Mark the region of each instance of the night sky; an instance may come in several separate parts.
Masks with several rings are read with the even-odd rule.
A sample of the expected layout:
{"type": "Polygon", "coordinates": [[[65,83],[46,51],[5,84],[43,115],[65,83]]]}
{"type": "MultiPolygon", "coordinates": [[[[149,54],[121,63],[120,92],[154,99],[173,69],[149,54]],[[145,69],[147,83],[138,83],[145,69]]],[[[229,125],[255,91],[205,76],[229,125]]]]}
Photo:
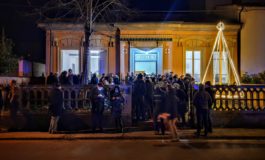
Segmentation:
{"type": "MultiPolygon", "coordinates": [[[[29,7],[26,0],[1,0],[0,5],[0,27],[5,29],[6,36],[11,39],[15,42],[14,53],[20,56],[26,57],[26,58],[31,60],[40,62],[44,62],[45,56],[45,40],[44,33],[41,29],[37,28],[36,22],[38,19],[38,17],[34,17],[26,16],[25,13],[28,13],[29,7]]],[[[203,2],[206,0],[129,0],[129,7],[141,11],[166,11],[187,10],[196,8],[200,2],[204,6],[203,2]],[[197,2],[196,6],[192,6],[193,2],[197,2]]],[[[39,0],[34,2],[39,2],[43,0],[39,0]]],[[[198,9],[204,9],[203,7],[198,9]]]]}

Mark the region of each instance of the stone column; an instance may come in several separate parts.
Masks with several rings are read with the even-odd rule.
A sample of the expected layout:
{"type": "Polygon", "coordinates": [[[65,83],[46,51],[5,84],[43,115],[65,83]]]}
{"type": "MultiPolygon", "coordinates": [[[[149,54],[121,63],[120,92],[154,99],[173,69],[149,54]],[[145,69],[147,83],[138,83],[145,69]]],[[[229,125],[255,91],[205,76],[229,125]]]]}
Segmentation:
{"type": "Polygon", "coordinates": [[[50,60],[51,56],[51,48],[50,50],[51,46],[51,32],[50,30],[46,30],[46,64],[45,68],[46,74],[47,75],[50,73],[51,69],[51,58],[50,60]]]}
{"type": "Polygon", "coordinates": [[[172,50],[171,55],[172,53],[171,58],[172,58],[171,61],[171,65],[172,69],[171,67],[172,72],[174,72],[174,74],[179,74],[178,71],[178,65],[177,67],[179,56],[178,58],[177,52],[177,48],[178,40],[176,36],[174,36],[172,40],[172,50]]]}
{"type": "Polygon", "coordinates": [[[169,56],[170,52],[169,47],[167,43],[168,42],[163,42],[163,54],[162,52],[163,56],[163,74],[169,71],[169,56]]]}
{"type": "Polygon", "coordinates": [[[183,54],[183,46],[181,40],[182,39],[178,39],[176,43],[175,41],[176,45],[176,49],[175,47],[176,55],[175,53],[176,59],[174,59],[174,63],[177,63],[174,65],[176,68],[176,72],[179,76],[183,74],[184,74],[185,70],[184,72],[184,67],[183,67],[185,62],[183,54]]]}

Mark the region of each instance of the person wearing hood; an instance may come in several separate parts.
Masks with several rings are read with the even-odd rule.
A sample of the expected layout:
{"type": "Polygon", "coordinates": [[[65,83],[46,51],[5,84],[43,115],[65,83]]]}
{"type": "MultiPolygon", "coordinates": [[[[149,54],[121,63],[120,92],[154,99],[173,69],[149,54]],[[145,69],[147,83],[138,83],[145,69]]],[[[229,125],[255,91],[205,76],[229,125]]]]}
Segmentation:
{"type": "Polygon", "coordinates": [[[199,91],[196,93],[195,94],[193,99],[193,103],[196,108],[197,124],[197,132],[195,132],[196,136],[200,136],[202,127],[202,123],[204,127],[204,136],[207,136],[208,134],[208,113],[209,105],[213,104],[212,103],[212,101],[211,97],[208,92],[205,91],[205,88],[203,84],[200,84],[199,87],[199,91]]]}

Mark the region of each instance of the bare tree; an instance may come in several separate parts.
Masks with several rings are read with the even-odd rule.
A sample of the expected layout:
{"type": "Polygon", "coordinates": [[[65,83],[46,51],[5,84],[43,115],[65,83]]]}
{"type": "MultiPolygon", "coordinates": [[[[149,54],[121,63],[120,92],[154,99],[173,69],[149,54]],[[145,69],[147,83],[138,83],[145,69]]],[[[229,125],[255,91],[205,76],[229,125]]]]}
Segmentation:
{"type": "Polygon", "coordinates": [[[70,19],[77,22],[84,24],[85,39],[84,46],[85,54],[84,52],[83,71],[83,84],[87,84],[89,75],[90,67],[89,63],[90,43],[90,37],[93,32],[93,24],[100,22],[108,22],[112,23],[116,21],[121,19],[124,15],[126,16],[130,15],[131,11],[127,6],[127,0],[51,0],[47,1],[40,7],[35,7],[34,1],[28,0],[28,4],[33,7],[33,12],[39,14],[42,19],[60,21],[66,19],[70,19]]]}

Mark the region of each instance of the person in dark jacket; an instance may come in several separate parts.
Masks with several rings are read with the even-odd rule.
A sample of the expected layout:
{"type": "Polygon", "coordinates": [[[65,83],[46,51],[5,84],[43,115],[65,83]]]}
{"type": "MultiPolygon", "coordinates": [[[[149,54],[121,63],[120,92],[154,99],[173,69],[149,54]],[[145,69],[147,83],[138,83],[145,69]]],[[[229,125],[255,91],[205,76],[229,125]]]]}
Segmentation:
{"type": "Polygon", "coordinates": [[[54,75],[51,71],[47,78],[47,85],[52,85],[54,82],[54,75]]]}
{"type": "Polygon", "coordinates": [[[136,114],[137,121],[140,120],[144,120],[145,118],[145,110],[144,101],[144,97],[146,93],[146,88],[144,80],[143,82],[143,77],[141,73],[140,73],[137,78],[137,79],[134,83],[134,99],[135,103],[133,104],[135,104],[136,114]]]}
{"type": "Polygon", "coordinates": [[[208,132],[211,133],[213,132],[212,127],[212,120],[211,116],[212,106],[215,101],[215,95],[210,81],[207,81],[205,84],[205,91],[208,92],[211,97],[212,101],[212,102],[213,103],[209,104],[208,117],[208,132]]]}
{"type": "Polygon", "coordinates": [[[105,90],[102,83],[98,83],[98,85],[93,88],[91,94],[92,112],[92,132],[95,132],[97,127],[100,129],[100,132],[103,132],[102,123],[104,108],[104,102],[106,95],[105,90]]]}
{"type": "Polygon", "coordinates": [[[151,118],[153,111],[153,85],[149,77],[147,77],[145,83],[146,90],[145,99],[145,105],[146,111],[144,112],[146,112],[148,117],[146,117],[146,119],[149,118],[151,118]]]}
{"type": "Polygon", "coordinates": [[[97,85],[99,83],[98,79],[96,75],[96,74],[95,72],[92,76],[90,84],[97,85]]]}
{"type": "Polygon", "coordinates": [[[63,108],[63,94],[61,90],[61,87],[59,83],[57,83],[53,88],[49,96],[49,111],[51,115],[51,119],[50,123],[49,132],[50,133],[52,134],[57,132],[58,124],[58,122],[62,114],[63,108]]]}
{"type": "Polygon", "coordinates": [[[153,100],[154,102],[153,116],[153,120],[154,126],[155,134],[159,134],[159,132],[160,130],[163,136],[165,133],[165,128],[164,119],[158,117],[159,115],[165,112],[165,106],[164,108],[166,93],[166,89],[163,85],[157,84],[155,87],[153,100]]]}
{"type": "Polygon", "coordinates": [[[73,80],[74,75],[72,71],[72,69],[68,69],[67,82],[68,85],[74,85],[74,78],[73,80]]]}
{"type": "Polygon", "coordinates": [[[61,85],[68,85],[67,71],[63,71],[60,76],[59,79],[61,85]]]}
{"type": "Polygon", "coordinates": [[[10,102],[10,114],[13,124],[12,123],[13,127],[12,125],[13,128],[11,129],[17,129],[17,113],[19,109],[19,89],[15,80],[12,80],[10,84],[10,91],[8,97],[10,98],[8,98],[10,102]]]}
{"type": "Polygon", "coordinates": [[[124,127],[123,129],[122,114],[122,108],[124,101],[124,99],[122,95],[121,94],[119,86],[115,86],[113,90],[111,91],[110,96],[111,103],[112,107],[112,115],[115,121],[115,123],[116,129],[121,131],[122,133],[124,129],[124,127]]]}
{"type": "Polygon", "coordinates": [[[185,117],[188,110],[188,105],[187,107],[188,100],[188,96],[185,92],[183,88],[178,85],[175,85],[176,91],[176,95],[179,99],[178,105],[178,109],[179,117],[181,121],[181,127],[185,127],[186,123],[186,117],[185,117]]]}
{"type": "Polygon", "coordinates": [[[165,102],[166,109],[166,113],[168,113],[169,114],[168,119],[168,123],[172,137],[173,140],[178,140],[177,125],[176,127],[178,120],[178,103],[179,99],[176,95],[176,93],[175,88],[171,87],[173,86],[169,84],[167,87],[167,92],[165,102]]]}
{"type": "Polygon", "coordinates": [[[197,129],[196,136],[200,136],[201,131],[202,127],[202,123],[204,126],[204,136],[207,136],[208,132],[208,113],[209,105],[212,104],[212,100],[211,97],[208,92],[205,91],[205,88],[203,84],[200,84],[199,87],[199,91],[196,93],[195,94],[193,100],[193,104],[194,104],[196,108],[197,124],[197,129]]]}

